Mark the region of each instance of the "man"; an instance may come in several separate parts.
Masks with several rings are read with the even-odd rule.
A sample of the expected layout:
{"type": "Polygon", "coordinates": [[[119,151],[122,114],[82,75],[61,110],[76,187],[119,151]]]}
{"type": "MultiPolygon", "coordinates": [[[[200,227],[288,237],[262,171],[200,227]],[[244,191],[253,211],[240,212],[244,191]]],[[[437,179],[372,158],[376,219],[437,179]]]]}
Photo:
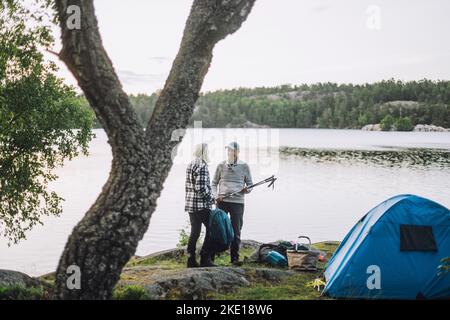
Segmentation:
{"type": "Polygon", "coordinates": [[[239,159],[240,145],[236,142],[232,142],[226,146],[228,159],[219,164],[216,170],[212,185],[212,189],[216,199],[218,208],[230,214],[230,217],[234,233],[234,238],[231,244],[230,249],[231,263],[234,265],[240,265],[243,263],[239,259],[239,253],[241,238],[241,231],[243,223],[244,203],[244,195],[251,191],[246,187],[252,184],[252,179],[249,166],[239,159]],[[226,195],[235,192],[239,193],[230,197],[226,195]]]}
{"type": "Polygon", "coordinates": [[[209,218],[211,205],[214,201],[211,189],[209,172],[207,163],[208,161],[208,149],[207,144],[200,144],[195,147],[194,154],[194,158],[188,166],[186,172],[185,197],[185,209],[189,214],[191,226],[191,230],[187,248],[188,255],[187,267],[190,268],[199,266],[196,260],[195,251],[196,253],[196,244],[201,232],[201,225],[204,224],[206,229],[205,237],[200,254],[201,259],[200,264],[201,267],[212,267],[216,266],[212,262],[211,257],[213,253],[210,248],[209,239],[209,218]]]}

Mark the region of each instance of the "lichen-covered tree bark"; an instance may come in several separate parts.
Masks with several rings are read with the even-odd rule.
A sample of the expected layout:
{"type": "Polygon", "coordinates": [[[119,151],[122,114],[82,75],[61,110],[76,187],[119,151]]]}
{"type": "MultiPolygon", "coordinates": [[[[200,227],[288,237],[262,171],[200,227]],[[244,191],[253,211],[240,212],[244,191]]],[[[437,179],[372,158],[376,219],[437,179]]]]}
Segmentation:
{"type": "Polygon", "coordinates": [[[120,276],[122,268],[134,253],[147,228],[161,190],[172,164],[171,152],[179,141],[172,138],[172,133],[187,126],[204,79],[211,61],[213,48],[218,41],[238,30],[252,9],[255,0],[194,0],[185,28],[180,48],[145,132],[141,127],[102,43],[92,0],[56,0],[55,5],[60,24],[63,47],[59,55],[73,74],[107,133],[113,156],[112,165],[109,177],[98,198],[72,232],[58,264],[55,291],[55,299],[108,299],[120,276]],[[67,285],[68,269],[73,264],[81,269],[81,289],[69,289],[67,285]],[[81,28],[71,30],[66,22],[73,12],[67,8],[72,5],[78,6],[81,10],[81,28]]]}

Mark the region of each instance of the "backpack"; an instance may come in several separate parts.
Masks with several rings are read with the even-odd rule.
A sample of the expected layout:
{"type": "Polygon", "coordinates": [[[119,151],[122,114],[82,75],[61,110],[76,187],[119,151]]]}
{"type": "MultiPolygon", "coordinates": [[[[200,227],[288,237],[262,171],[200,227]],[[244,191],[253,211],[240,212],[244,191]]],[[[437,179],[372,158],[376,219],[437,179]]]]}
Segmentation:
{"type": "Polygon", "coordinates": [[[287,260],[287,250],[295,248],[291,242],[284,241],[280,241],[276,243],[270,243],[262,244],[259,249],[258,251],[258,255],[257,260],[260,262],[267,262],[271,264],[271,259],[269,258],[269,254],[273,251],[274,251],[285,257],[287,260]]]}
{"type": "Polygon", "coordinates": [[[286,257],[280,253],[274,250],[270,250],[272,251],[269,251],[265,259],[265,263],[266,262],[273,266],[283,267],[287,267],[288,265],[288,261],[286,257]]]}
{"type": "Polygon", "coordinates": [[[210,248],[214,251],[219,253],[228,250],[234,237],[234,234],[232,226],[231,221],[226,212],[220,209],[213,209],[210,211],[209,222],[209,230],[210,248]]]}

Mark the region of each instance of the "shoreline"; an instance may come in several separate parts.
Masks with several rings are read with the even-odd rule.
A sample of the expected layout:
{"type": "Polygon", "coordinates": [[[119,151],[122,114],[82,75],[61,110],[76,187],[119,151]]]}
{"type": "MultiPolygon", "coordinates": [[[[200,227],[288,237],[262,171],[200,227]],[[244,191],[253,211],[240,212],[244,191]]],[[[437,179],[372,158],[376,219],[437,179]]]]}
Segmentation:
{"type": "MultiPolygon", "coordinates": [[[[276,267],[254,260],[259,248],[263,243],[253,240],[242,240],[241,253],[243,260],[243,265],[238,267],[230,265],[228,252],[219,254],[216,258],[217,267],[201,268],[186,268],[187,255],[185,247],[168,249],[145,256],[133,256],[123,269],[120,280],[113,293],[113,299],[120,300],[138,300],[142,299],[173,300],[183,299],[192,300],[227,299],[251,299],[261,294],[261,289],[267,299],[279,298],[279,292],[294,285],[298,288],[297,299],[323,299],[319,292],[310,285],[320,275],[322,270],[340,243],[339,241],[324,241],[315,243],[311,245],[324,253],[324,261],[318,261],[319,270],[315,271],[299,271],[291,270],[286,267],[276,267]]],[[[27,299],[47,300],[51,299],[55,277],[55,272],[49,273],[36,277],[32,277],[20,272],[0,269],[0,293],[9,292],[10,296],[16,294],[27,299]]]]}

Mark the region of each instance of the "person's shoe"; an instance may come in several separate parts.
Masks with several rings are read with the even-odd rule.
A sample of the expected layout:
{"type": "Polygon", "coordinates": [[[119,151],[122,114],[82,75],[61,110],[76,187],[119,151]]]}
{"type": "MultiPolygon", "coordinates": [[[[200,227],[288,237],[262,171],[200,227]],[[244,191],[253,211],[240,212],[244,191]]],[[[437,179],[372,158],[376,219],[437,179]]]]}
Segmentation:
{"type": "Polygon", "coordinates": [[[195,268],[199,267],[199,265],[196,260],[195,256],[193,257],[189,257],[187,261],[187,268],[195,268]]]}
{"type": "Polygon", "coordinates": [[[205,255],[201,257],[200,266],[201,267],[218,267],[212,261],[210,256],[209,255],[205,255]]]}
{"type": "Polygon", "coordinates": [[[243,264],[243,262],[239,260],[232,260],[231,263],[232,265],[237,266],[242,266],[243,264]]]}
{"type": "Polygon", "coordinates": [[[200,267],[217,267],[217,265],[216,265],[210,261],[206,261],[206,262],[200,264],[200,267]]]}

